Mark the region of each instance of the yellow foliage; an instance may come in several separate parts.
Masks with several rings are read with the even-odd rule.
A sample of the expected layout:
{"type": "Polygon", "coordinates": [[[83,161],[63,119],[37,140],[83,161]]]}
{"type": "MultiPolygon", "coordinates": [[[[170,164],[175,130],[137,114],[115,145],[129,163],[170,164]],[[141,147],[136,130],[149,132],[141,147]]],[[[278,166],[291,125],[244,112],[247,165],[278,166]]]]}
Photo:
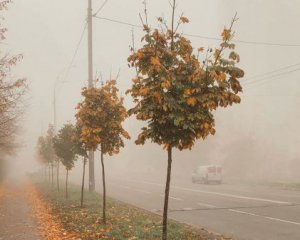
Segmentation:
{"type": "Polygon", "coordinates": [[[141,96],[145,96],[149,93],[149,89],[146,87],[142,88],[141,88],[139,92],[139,93],[141,96]]]}
{"type": "Polygon", "coordinates": [[[202,47],[198,48],[199,53],[200,52],[203,52],[205,50],[203,49],[205,48],[202,47]]]}
{"type": "Polygon", "coordinates": [[[161,94],[158,92],[154,92],[153,95],[155,99],[158,103],[161,103],[162,99],[161,101],[161,94]]]}
{"type": "Polygon", "coordinates": [[[231,35],[231,31],[232,30],[228,29],[225,28],[222,33],[223,41],[228,41],[230,39],[231,35]]]}
{"type": "Polygon", "coordinates": [[[213,70],[210,74],[210,77],[214,79],[217,79],[218,78],[218,74],[214,71],[213,70]]]}
{"type": "Polygon", "coordinates": [[[168,110],[168,108],[166,104],[163,105],[163,109],[166,113],[168,110]]]}
{"type": "Polygon", "coordinates": [[[167,143],[163,143],[162,146],[163,144],[163,149],[167,150],[168,149],[170,145],[167,143]]]}
{"type": "Polygon", "coordinates": [[[171,86],[170,82],[167,80],[166,80],[162,82],[161,85],[162,88],[169,89],[171,86]]]}
{"type": "Polygon", "coordinates": [[[222,74],[221,72],[218,76],[218,80],[223,81],[227,80],[226,79],[226,74],[222,72],[222,74]]]}
{"type": "MultiPolygon", "coordinates": [[[[106,84],[99,88],[83,89],[82,94],[84,96],[84,100],[78,105],[76,117],[77,119],[77,127],[80,132],[80,140],[88,150],[95,150],[100,146],[104,154],[114,154],[118,152],[120,148],[124,146],[123,138],[129,138],[129,134],[123,129],[122,124],[128,115],[123,103],[123,99],[118,96],[118,90],[116,86],[116,81],[110,80],[106,84]]],[[[142,94],[146,93],[148,89],[143,89],[142,94]]]]}
{"type": "Polygon", "coordinates": [[[151,64],[154,66],[160,66],[161,65],[160,61],[158,57],[151,57],[151,64]]]}
{"type": "Polygon", "coordinates": [[[184,91],[184,95],[185,97],[189,97],[191,94],[191,89],[185,89],[184,91]]]}
{"type": "Polygon", "coordinates": [[[197,102],[197,99],[194,97],[189,97],[187,100],[187,104],[191,106],[195,106],[197,102]]]}
{"type": "MultiPolygon", "coordinates": [[[[144,55],[142,59],[137,59],[135,50],[128,59],[129,67],[135,67],[138,80],[134,81],[131,89],[127,92],[133,97],[135,105],[129,112],[130,115],[136,115],[139,120],[147,121],[147,126],[142,128],[142,133],[138,139],[137,144],[143,144],[145,140],[150,139],[166,148],[170,146],[181,150],[192,147],[196,139],[203,138],[215,133],[213,111],[220,107],[225,107],[241,101],[237,95],[242,89],[238,79],[244,76],[243,70],[234,66],[239,60],[237,53],[230,51],[235,47],[231,42],[233,35],[231,31],[234,20],[229,28],[225,28],[222,34],[222,40],[219,47],[207,49],[207,53],[202,55],[204,48],[199,48],[196,54],[190,40],[178,31],[174,31],[166,26],[164,19],[159,18],[162,29],[147,29],[142,41],[143,46],[140,50],[144,55]]],[[[183,16],[178,20],[178,25],[190,22],[187,18],[183,16]]]]}
{"type": "Polygon", "coordinates": [[[182,16],[180,19],[182,23],[189,23],[189,19],[186,17],[182,16]]]}
{"type": "Polygon", "coordinates": [[[142,51],[138,51],[137,54],[136,54],[138,59],[140,59],[144,57],[144,53],[142,51]]]}

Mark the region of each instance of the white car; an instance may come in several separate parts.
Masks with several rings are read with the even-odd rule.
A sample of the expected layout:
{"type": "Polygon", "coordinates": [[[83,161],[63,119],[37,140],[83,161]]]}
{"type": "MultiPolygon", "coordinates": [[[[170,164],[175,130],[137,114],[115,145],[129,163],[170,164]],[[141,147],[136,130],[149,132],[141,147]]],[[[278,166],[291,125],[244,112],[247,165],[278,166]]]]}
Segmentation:
{"type": "Polygon", "coordinates": [[[218,165],[209,165],[205,166],[200,166],[193,172],[192,177],[192,182],[195,183],[206,183],[215,182],[221,184],[222,180],[222,167],[218,165]]]}

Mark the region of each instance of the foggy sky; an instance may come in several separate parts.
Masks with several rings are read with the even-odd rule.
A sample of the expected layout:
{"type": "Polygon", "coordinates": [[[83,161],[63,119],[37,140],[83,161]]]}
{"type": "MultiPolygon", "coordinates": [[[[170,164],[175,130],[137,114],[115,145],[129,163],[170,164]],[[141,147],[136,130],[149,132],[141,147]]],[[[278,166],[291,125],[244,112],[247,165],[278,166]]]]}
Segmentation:
{"type": "MultiPolygon", "coordinates": [[[[268,170],[269,166],[275,167],[273,173],[287,177],[290,169],[293,169],[294,159],[299,159],[299,105],[300,101],[299,80],[300,70],[253,84],[245,85],[241,104],[225,109],[218,110],[216,116],[216,126],[217,134],[206,141],[199,141],[193,150],[175,154],[175,166],[190,166],[187,171],[196,165],[210,163],[227,164],[232,165],[231,160],[248,167],[261,166],[262,170],[272,175],[268,170]]],[[[9,30],[5,48],[11,53],[23,53],[24,59],[13,72],[13,75],[27,78],[30,84],[29,102],[28,110],[22,125],[23,129],[20,140],[26,144],[18,154],[18,168],[30,169],[34,160],[36,140],[40,134],[44,134],[49,123],[53,123],[53,86],[60,72],[69,66],[85,23],[86,16],[87,0],[15,0],[5,14],[5,25],[9,30]]],[[[236,34],[236,39],[248,41],[290,44],[300,44],[300,33],[298,29],[300,18],[300,2],[296,0],[178,0],[178,14],[184,13],[190,20],[190,24],[181,29],[185,33],[218,38],[224,26],[228,25],[237,11],[239,20],[234,27],[236,34]]],[[[131,42],[131,27],[100,20],[94,18],[94,76],[102,75],[107,80],[112,72],[113,77],[120,70],[118,85],[123,94],[130,85],[134,72],[127,67],[127,59],[131,42]]],[[[250,77],[300,62],[299,55],[300,47],[291,47],[237,43],[237,51],[241,57],[240,67],[245,70],[246,75],[242,82],[260,81],[250,77]]],[[[58,126],[68,121],[74,122],[75,105],[81,100],[80,91],[87,81],[87,43],[85,35],[74,62],[75,67],[71,69],[66,83],[59,84],[57,94],[58,126]]],[[[132,163],[142,165],[152,161],[158,164],[166,159],[166,154],[157,146],[150,143],[144,146],[135,146],[134,141],[142,124],[135,121],[127,121],[125,127],[131,134],[132,140],[128,142],[120,155],[111,159],[111,167],[126,166],[132,163]]],[[[142,0],[110,0],[98,15],[135,24],[140,24],[138,13],[143,11],[142,0]]],[[[148,0],[149,20],[152,26],[156,26],[156,16],[170,16],[170,8],[167,0],[148,0]]],[[[215,47],[220,42],[213,40],[191,38],[194,47],[215,47]]],[[[141,29],[134,29],[136,43],[138,47],[141,34],[141,29]]],[[[94,13],[104,1],[93,0],[94,13]]],[[[131,97],[126,95],[125,99],[127,107],[131,107],[131,97]]]]}

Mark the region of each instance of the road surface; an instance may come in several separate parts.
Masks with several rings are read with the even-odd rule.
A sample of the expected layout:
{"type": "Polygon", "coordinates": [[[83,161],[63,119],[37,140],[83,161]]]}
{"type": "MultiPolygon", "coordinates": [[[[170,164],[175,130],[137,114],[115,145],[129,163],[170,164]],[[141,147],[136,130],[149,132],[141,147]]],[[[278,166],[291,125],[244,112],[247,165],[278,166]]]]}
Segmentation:
{"type": "MultiPolygon", "coordinates": [[[[173,178],[170,195],[169,217],[176,220],[198,227],[203,227],[211,231],[223,234],[242,240],[293,240],[300,239],[300,192],[276,189],[265,186],[257,186],[242,184],[233,184],[225,183],[221,185],[213,185],[193,184],[188,180],[177,181],[173,178]]],[[[111,176],[107,178],[108,190],[108,195],[114,198],[133,205],[161,214],[163,209],[164,183],[163,179],[157,178],[150,178],[147,180],[132,176],[115,178],[111,176]]],[[[97,191],[101,191],[99,184],[97,191]]]]}

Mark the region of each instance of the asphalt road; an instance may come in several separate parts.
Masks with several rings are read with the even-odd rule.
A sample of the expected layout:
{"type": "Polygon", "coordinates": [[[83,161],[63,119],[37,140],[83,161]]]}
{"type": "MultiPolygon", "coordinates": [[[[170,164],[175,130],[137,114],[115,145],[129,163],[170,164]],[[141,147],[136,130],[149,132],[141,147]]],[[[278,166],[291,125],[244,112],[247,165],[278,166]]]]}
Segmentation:
{"type": "MultiPolygon", "coordinates": [[[[169,217],[178,221],[183,222],[198,227],[203,227],[211,231],[223,234],[242,240],[296,240],[300,239],[300,192],[276,189],[265,186],[258,186],[235,183],[225,183],[221,185],[192,184],[188,179],[182,180],[173,179],[170,194],[169,217]]],[[[161,214],[163,209],[164,179],[150,178],[141,180],[141,177],[130,176],[121,178],[107,177],[108,191],[108,195],[114,198],[145,209],[161,214]]],[[[101,190],[100,186],[97,190],[101,190]]]]}

